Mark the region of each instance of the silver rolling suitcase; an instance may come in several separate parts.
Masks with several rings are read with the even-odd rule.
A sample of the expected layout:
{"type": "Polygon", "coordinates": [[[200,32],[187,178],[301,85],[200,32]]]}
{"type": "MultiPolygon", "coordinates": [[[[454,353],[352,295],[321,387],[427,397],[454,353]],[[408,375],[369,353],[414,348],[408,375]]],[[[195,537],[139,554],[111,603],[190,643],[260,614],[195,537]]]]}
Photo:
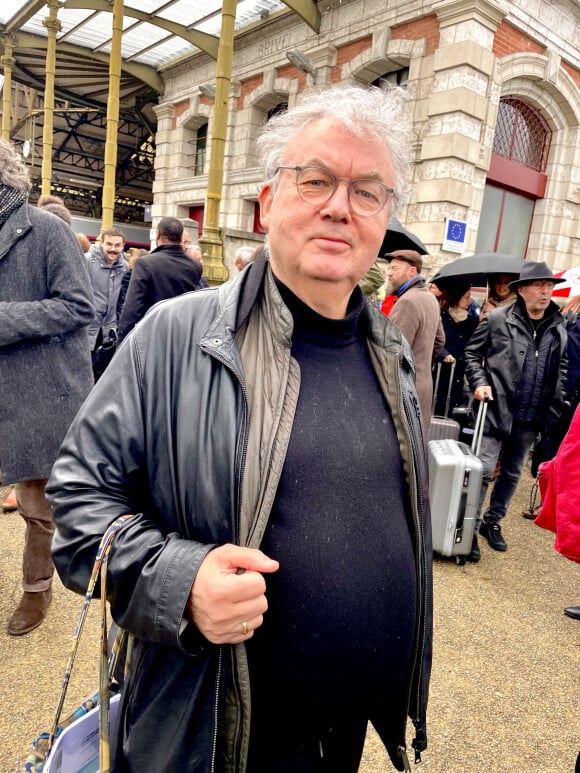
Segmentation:
{"type": "MultiPolygon", "coordinates": [[[[460,423],[457,421],[448,417],[455,367],[455,361],[450,366],[449,383],[445,401],[444,415],[432,415],[430,426],[428,432],[428,440],[447,439],[458,440],[460,435],[460,423]]],[[[432,414],[435,414],[435,410],[438,394],[442,367],[443,363],[438,361],[436,368],[435,384],[433,390],[432,414]]]]}
{"type": "Polygon", "coordinates": [[[471,551],[481,487],[483,470],[481,461],[478,457],[487,409],[487,401],[482,401],[479,406],[471,449],[463,442],[448,439],[432,440],[428,442],[429,481],[429,493],[434,551],[442,556],[455,557],[458,564],[463,564],[471,551]]]}

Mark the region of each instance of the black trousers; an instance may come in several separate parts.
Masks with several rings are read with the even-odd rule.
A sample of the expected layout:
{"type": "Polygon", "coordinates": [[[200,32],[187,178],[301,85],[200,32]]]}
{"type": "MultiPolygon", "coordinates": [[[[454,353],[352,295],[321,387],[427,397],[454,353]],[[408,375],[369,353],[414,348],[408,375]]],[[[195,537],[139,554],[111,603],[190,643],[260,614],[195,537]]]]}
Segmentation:
{"type": "Polygon", "coordinates": [[[303,738],[292,738],[283,727],[276,731],[265,733],[250,739],[250,750],[248,764],[248,773],[354,773],[358,771],[366,737],[367,719],[350,719],[335,726],[319,737],[303,738]]]}

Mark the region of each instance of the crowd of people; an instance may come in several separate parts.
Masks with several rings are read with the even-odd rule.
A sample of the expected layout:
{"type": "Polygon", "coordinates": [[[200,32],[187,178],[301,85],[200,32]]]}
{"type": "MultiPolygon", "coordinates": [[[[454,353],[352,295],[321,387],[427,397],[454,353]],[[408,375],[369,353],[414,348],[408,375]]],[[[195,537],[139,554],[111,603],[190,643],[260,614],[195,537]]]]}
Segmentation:
{"type": "MultiPolygon", "coordinates": [[[[242,247],[234,254],[237,276],[206,293],[201,251],[190,243],[179,219],[164,216],[157,225],[155,249],[128,261],[122,230],[109,229],[86,251],[54,201],[30,206],[28,170],[10,142],[0,141],[0,466],[5,483],[14,483],[18,510],[26,522],[22,597],[7,626],[15,637],[36,629],[47,615],[55,566],[65,586],[84,594],[101,536],[119,516],[128,516],[116,535],[109,558],[110,602],[113,619],[135,637],[113,736],[114,771],[195,770],[348,773],[358,770],[369,720],[373,723],[396,770],[408,770],[407,717],[413,721],[415,762],[427,747],[426,713],[432,650],[432,567],[426,447],[432,407],[434,363],[454,364],[450,405],[489,400],[481,457],[485,468],[479,510],[494,479],[489,506],[478,518],[478,531],[495,551],[508,549],[500,528],[530,450],[540,435],[550,435],[556,452],[580,395],[578,301],[561,310],[551,299],[558,280],[545,262],[526,261],[519,275],[493,277],[482,309],[472,302],[469,283],[460,279],[429,288],[420,253],[403,249],[381,256],[388,264],[383,307],[369,301],[381,277],[377,259],[389,219],[405,201],[411,161],[411,127],[403,90],[348,87],[315,93],[270,120],[256,141],[264,179],[259,195],[261,222],[268,235],[264,250],[242,247]]],[[[481,558],[476,534],[469,559],[481,558]]]]}

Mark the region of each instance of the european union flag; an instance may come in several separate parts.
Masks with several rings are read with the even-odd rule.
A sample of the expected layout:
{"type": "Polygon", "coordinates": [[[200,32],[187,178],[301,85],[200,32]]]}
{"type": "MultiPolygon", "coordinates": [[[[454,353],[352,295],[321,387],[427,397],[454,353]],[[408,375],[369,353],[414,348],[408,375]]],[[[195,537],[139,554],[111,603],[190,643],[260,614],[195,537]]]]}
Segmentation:
{"type": "Polygon", "coordinates": [[[449,219],[448,221],[446,239],[453,242],[464,243],[466,238],[466,222],[449,219]]]}

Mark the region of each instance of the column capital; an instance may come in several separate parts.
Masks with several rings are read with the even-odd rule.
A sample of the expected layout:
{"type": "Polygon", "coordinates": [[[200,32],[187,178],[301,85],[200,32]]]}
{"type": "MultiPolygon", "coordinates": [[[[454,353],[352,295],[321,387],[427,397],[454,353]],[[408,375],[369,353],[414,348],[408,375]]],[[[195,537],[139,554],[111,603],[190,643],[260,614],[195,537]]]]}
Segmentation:
{"type": "Polygon", "coordinates": [[[49,32],[53,32],[55,34],[61,31],[62,27],[61,23],[58,19],[49,17],[43,19],[42,23],[49,32]]]}

